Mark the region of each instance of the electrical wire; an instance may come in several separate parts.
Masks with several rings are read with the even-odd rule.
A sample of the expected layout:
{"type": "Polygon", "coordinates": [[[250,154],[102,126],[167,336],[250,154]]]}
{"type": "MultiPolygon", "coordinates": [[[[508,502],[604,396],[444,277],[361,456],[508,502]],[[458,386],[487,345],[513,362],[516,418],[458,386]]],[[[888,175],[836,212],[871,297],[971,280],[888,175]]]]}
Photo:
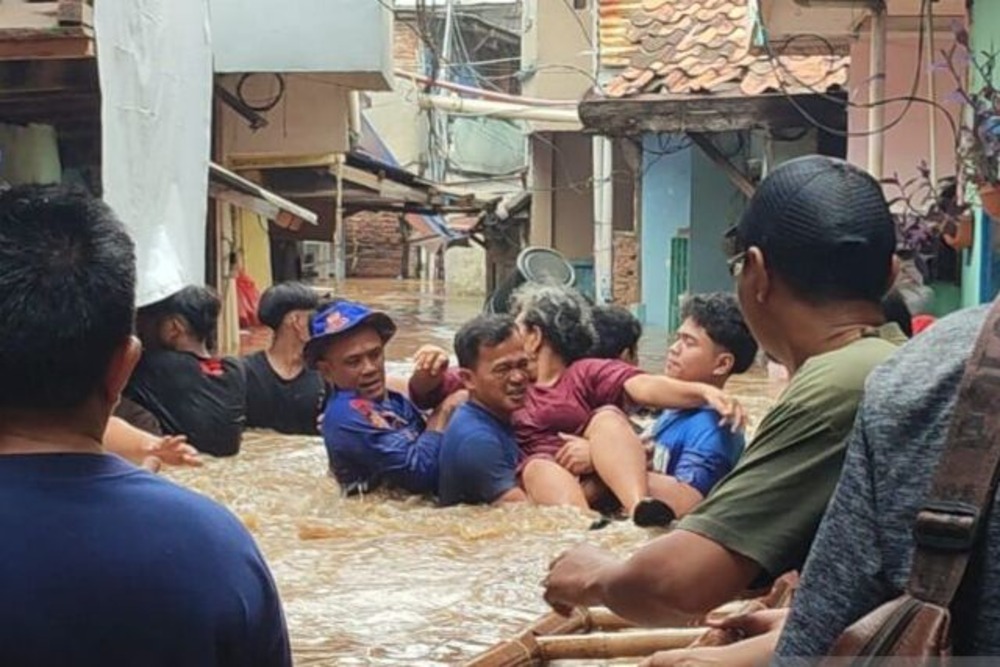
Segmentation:
{"type": "MultiPolygon", "coordinates": [[[[831,135],[848,138],[853,137],[867,137],[886,132],[902,122],[914,102],[926,103],[944,113],[950,124],[957,142],[958,132],[954,119],[948,110],[936,101],[917,96],[921,79],[924,45],[926,34],[926,25],[923,19],[929,10],[930,0],[921,0],[920,21],[916,64],[910,95],[862,103],[858,103],[832,95],[827,91],[821,91],[800,79],[780,61],[780,57],[776,54],[758,15],[757,21],[764,37],[763,42],[766,54],[772,66],[785,72],[793,81],[813,94],[850,108],[868,109],[883,105],[905,102],[903,110],[891,121],[882,127],[859,132],[854,132],[831,127],[813,117],[795,98],[780,77],[776,77],[780,92],[805,120],[815,127],[831,135]]],[[[830,42],[820,35],[794,35],[785,42],[785,48],[795,40],[807,37],[822,40],[830,49],[830,54],[834,55],[835,50],[830,42]]]]}
{"type": "Polygon", "coordinates": [[[271,74],[277,81],[278,85],[278,89],[272,99],[263,103],[253,104],[247,101],[244,90],[245,83],[253,76],[259,75],[264,77],[264,73],[246,73],[241,75],[238,81],[235,94],[241,103],[251,110],[258,113],[265,113],[272,110],[280,103],[284,96],[286,91],[286,83],[284,77],[278,73],[271,74]]]}

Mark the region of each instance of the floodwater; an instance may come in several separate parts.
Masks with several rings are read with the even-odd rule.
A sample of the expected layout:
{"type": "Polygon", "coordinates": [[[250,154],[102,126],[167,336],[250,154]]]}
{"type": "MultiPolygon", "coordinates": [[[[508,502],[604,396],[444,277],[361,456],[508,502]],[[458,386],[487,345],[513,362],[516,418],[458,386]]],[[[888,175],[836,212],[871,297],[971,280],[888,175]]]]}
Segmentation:
{"type": "MultiPolygon", "coordinates": [[[[566,548],[585,540],[625,554],[650,538],[650,534],[621,521],[601,531],[587,532],[591,518],[571,509],[528,507],[438,509],[425,500],[393,498],[383,494],[348,500],[340,498],[335,482],[326,475],[326,458],[320,439],[250,432],[245,437],[241,454],[233,459],[211,460],[201,469],[169,471],[170,478],[211,496],[233,510],[254,534],[271,567],[281,593],[297,665],[447,665],[460,663],[515,633],[546,611],[539,586],[550,560],[566,548]]],[[[336,295],[362,300],[394,315],[400,332],[389,348],[390,373],[405,373],[415,350],[425,342],[449,347],[457,326],[480,311],[481,299],[445,298],[444,292],[422,289],[418,282],[368,281],[351,283],[336,295]]],[[[759,373],[730,386],[758,421],[779,389],[759,373]]],[[[662,369],[666,333],[649,331],[642,346],[643,366],[650,370],[662,369]]]]}

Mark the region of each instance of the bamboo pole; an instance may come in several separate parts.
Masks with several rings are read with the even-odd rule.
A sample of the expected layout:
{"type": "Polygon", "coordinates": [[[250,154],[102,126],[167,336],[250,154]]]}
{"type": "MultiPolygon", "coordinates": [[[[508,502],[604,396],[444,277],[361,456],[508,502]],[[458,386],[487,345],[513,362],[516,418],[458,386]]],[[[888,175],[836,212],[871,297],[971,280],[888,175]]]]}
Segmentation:
{"type": "Polygon", "coordinates": [[[574,636],[537,637],[540,652],[540,657],[544,660],[601,659],[648,656],[658,651],[685,648],[704,634],[706,628],[672,628],[652,630],[637,630],[612,633],[597,633],[574,636]]]}

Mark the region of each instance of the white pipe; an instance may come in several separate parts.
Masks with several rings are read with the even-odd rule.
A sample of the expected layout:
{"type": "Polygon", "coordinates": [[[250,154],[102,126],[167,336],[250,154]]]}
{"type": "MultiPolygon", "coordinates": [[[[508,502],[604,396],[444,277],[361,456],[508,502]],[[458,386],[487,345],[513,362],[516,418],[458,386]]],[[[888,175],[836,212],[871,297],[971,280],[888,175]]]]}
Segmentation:
{"type": "MultiPolygon", "coordinates": [[[[468,86],[448,81],[435,80],[434,85],[439,88],[475,95],[484,99],[508,102],[531,106],[560,106],[564,107],[575,105],[575,101],[559,100],[552,100],[520,96],[468,86]]],[[[395,76],[406,79],[410,79],[419,83],[426,84],[432,81],[429,76],[397,69],[393,71],[395,76]]]]}
{"type": "Polygon", "coordinates": [[[886,83],[886,40],[887,24],[886,7],[881,1],[872,8],[870,36],[870,60],[869,105],[868,131],[873,133],[868,136],[868,170],[877,179],[882,179],[884,168],[884,143],[885,107],[884,103],[886,83]]]}
{"type": "Polygon", "coordinates": [[[436,108],[454,113],[489,116],[498,118],[576,124],[580,124],[580,117],[577,109],[556,109],[542,108],[524,105],[454,97],[423,95],[418,99],[421,108],[436,108]]]}
{"type": "Polygon", "coordinates": [[[343,170],[345,159],[344,154],[336,154],[336,175],[337,185],[336,190],[334,235],[333,242],[334,264],[334,275],[335,283],[338,287],[342,286],[346,278],[346,236],[343,200],[343,170]]]}
{"type": "MultiPolygon", "coordinates": [[[[927,10],[925,16],[925,33],[927,49],[928,94],[927,99],[936,100],[936,84],[935,80],[936,72],[934,65],[935,52],[934,41],[933,2],[927,2],[927,10]]],[[[931,182],[936,188],[938,179],[936,130],[937,116],[937,111],[935,107],[928,105],[927,110],[928,115],[929,159],[928,163],[930,174],[931,182]]]]}
{"type": "Polygon", "coordinates": [[[594,242],[594,257],[595,301],[599,304],[609,303],[612,299],[613,247],[613,187],[612,172],[613,166],[612,155],[613,147],[610,138],[602,136],[596,136],[592,138],[593,164],[594,242]]]}

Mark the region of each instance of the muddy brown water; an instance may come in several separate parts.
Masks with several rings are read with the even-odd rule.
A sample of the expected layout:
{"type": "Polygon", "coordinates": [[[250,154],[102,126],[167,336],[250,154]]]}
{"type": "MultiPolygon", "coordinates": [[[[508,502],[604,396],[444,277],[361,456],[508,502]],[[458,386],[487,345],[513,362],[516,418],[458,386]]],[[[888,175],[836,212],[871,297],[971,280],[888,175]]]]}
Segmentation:
{"type": "MultiPolygon", "coordinates": [[[[591,518],[569,508],[506,507],[502,508],[465,507],[438,509],[426,500],[378,494],[360,499],[341,499],[335,482],[326,475],[326,458],[320,438],[278,436],[267,432],[247,432],[239,457],[210,461],[201,469],[168,471],[168,476],[225,504],[241,518],[253,534],[271,566],[282,597],[297,665],[456,665],[514,633],[546,611],[539,586],[550,560],[564,549],[586,540],[625,554],[652,536],[624,521],[601,531],[587,532],[591,518]]],[[[368,281],[351,283],[337,295],[360,299],[387,311],[398,321],[399,333],[388,349],[390,372],[405,374],[414,351],[426,341],[449,347],[457,326],[480,311],[480,299],[446,297],[442,291],[429,291],[410,281],[368,281]]],[[[730,390],[744,401],[757,422],[780,388],[757,373],[733,381],[730,390]]],[[[666,332],[649,330],[642,344],[642,365],[649,370],[662,369],[666,332]]]]}

